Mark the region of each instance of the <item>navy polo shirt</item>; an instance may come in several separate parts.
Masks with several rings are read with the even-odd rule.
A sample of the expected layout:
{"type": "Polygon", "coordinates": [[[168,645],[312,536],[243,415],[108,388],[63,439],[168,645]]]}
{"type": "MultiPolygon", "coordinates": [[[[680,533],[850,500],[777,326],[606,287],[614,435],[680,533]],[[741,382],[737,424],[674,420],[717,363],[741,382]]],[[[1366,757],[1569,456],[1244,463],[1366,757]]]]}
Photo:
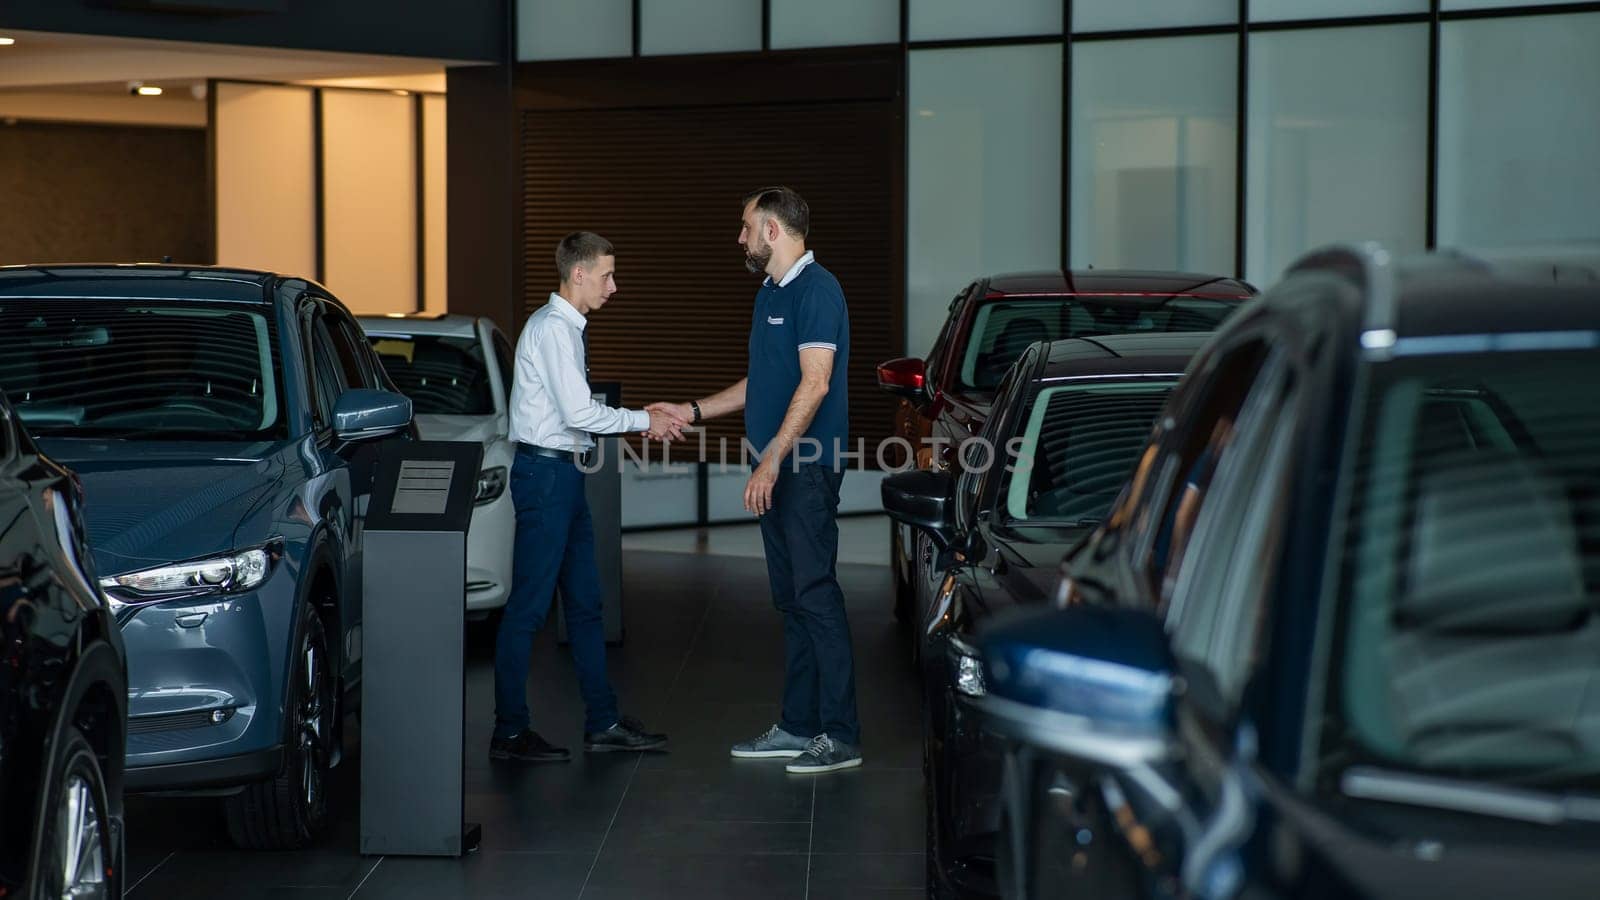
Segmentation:
{"type": "MultiPolygon", "coordinates": [[[[746,434],[751,445],[761,452],[777,434],[801,380],[799,350],[810,347],[830,348],[835,352],[828,392],[803,437],[820,442],[822,454],[818,462],[833,467],[841,450],[848,451],[848,422],[847,373],[849,349],[849,325],[845,298],[837,278],[815,261],[805,264],[786,286],[768,278],[756,296],[749,343],[749,361],[745,411],[746,434]]],[[[816,449],[795,444],[807,461],[816,455],[816,449]]]]}

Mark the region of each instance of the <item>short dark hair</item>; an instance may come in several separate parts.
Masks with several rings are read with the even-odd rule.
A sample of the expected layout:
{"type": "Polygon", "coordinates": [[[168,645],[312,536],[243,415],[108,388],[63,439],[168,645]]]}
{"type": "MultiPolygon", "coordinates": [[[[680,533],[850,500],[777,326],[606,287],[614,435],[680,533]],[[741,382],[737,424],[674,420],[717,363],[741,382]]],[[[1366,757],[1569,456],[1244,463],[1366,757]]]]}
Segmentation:
{"type": "Polygon", "coordinates": [[[578,231],[566,235],[558,244],[556,251],[556,264],[560,279],[564,282],[570,279],[573,268],[579,266],[588,267],[604,256],[614,256],[614,247],[608,240],[592,232],[578,231]]]}
{"type": "Polygon", "coordinates": [[[753,201],[758,212],[776,218],[786,231],[802,239],[807,238],[809,231],[809,207],[805,200],[792,189],[784,186],[775,186],[758,189],[745,195],[743,203],[747,206],[753,201]]]}

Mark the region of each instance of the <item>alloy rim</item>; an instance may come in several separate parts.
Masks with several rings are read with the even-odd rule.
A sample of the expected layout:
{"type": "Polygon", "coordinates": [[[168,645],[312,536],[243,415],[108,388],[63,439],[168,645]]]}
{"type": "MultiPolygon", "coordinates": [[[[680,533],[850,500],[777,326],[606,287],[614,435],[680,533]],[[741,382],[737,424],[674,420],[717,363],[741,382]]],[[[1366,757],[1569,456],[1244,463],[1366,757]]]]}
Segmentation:
{"type": "Polygon", "coordinates": [[[107,896],[107,873],[98,798],[90,782],[81,775],[73,774],[65,786],[62,805],[58,812],[57,829],[57,853],[62,900],[105,900],[107,896]]]}
{"type": "Polygon", "coordinates": [[[301,784],[306,812],[312,818],[319,817],[323,796],[323,775],[326,740],[325,705],[326,677],[322,663],[320,647],[316,641],[308,639],[303,647],[301,696],[299,706],[300,753],[302,772],[301,784]]]}

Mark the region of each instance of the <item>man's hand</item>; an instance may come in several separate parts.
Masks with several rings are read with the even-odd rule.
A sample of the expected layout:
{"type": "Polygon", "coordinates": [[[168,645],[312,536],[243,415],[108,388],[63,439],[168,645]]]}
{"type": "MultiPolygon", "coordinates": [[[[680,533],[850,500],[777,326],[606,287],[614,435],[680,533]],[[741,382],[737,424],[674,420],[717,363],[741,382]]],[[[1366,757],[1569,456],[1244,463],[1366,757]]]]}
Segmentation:
{"type": "Polygon", "coordinates": [[[754,471],[747,483],[744,496],[744,506],[747,511],[759,516],[771,510],[773,504],[772,497],[777,475],[776,465],[764,461],[754,471]]]}
{"type": "Polygon", "coordinates": [[[657,408],[661,404],[653,404],[646,408],[650,421],[650,427],[646,434],[650,439],[666,441],[682,439],[682,428],[687,424],[687,419],[680,418],[667,411],[657,408]]]}
{"type": "Polygon", "coordinates": [[[685,426],[693,424],[693,410],[689,403],[674,403],[661,401],[646,405],[646,410],[653,412],[658,411],[663,412],[677,419],[685,426]]]}

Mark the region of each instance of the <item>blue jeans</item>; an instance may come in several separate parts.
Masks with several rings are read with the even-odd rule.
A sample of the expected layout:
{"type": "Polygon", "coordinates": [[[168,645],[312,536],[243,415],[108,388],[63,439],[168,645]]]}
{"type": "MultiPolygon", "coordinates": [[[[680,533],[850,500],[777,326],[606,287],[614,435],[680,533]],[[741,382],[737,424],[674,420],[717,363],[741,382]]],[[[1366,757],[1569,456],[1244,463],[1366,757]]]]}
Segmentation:
{"type": "Polygon", "coordinates": [[[807,738],[822,734],[855,746],[860,744],[860,728],[857,714],[852,646],[843,593],[836,576],[838,533],[836,518],[843,473],[818,464],[801,465],[796,472],[791,463],[784,463],[774,488],[772,508],[760,520],[773,603],[782,616],[786,657],[781,726],[786,732],[807,738]]]}
{"type": "Polygon", "coordinates": [[[497,635],[495,668],[496,690],[496,738],[509,738],[531,725],[527,694],[532,639],[547,619],[556,586],[560,585],[570,644],[586,709],[585,732],[605,731],[619,720],[617,701],[607,673],[601,589],[595,555],[593,525],[584,489],[584,474],[571,462],[518,452],[512,465],[510,487],[516,513],[512,584],[497,635]]]}

